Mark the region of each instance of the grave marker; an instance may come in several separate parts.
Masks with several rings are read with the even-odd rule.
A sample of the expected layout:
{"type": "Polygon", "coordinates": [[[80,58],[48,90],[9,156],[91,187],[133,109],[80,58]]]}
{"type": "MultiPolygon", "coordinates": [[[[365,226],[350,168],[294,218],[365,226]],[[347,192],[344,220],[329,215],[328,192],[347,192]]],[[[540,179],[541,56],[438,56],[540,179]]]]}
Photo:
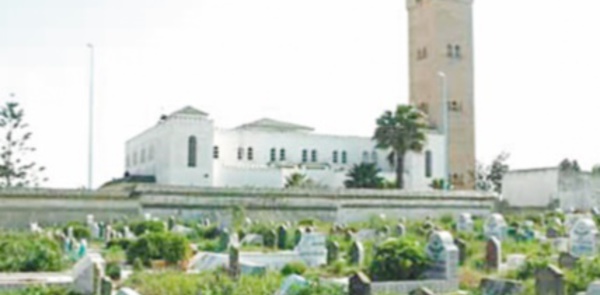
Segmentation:
{"type": "Polygon", "coordinates": [[[459,216],[457,224],[457,231],[460,232],[472,232],[474,227],[474,223],[472,217],[470,213],[463,213],[459,215],[459,216]]]}
{"type": "Polygon", "coordinates": [[[466,258],[467,252],[467,244],[464,240],[457,238],[454,241],[454,242],[457,247],[459,251],[459,261],[460,265],[463,265],[467,257],[466,258]]]}
{"type": "Polygon", "coordinates": [[[521,282],[517,281],[486,278],[481,280],[480,287],[481,292],[482,290],[482,295],[519,295],[523,293],[524,288],[521,282]]]}
{"type": "Polygon", "coordinates": [[[598,232],[595,223],[592,219],[588,218],[581,218],[574,225],[569,232],[570,246],[569,252],[574,256],[578,257],[585,256],[594,256],[596,253],[596,235],[598,232]]]}
{"type": "Polygon", "coordinates": [[[275,248],[277,245],[277,232],[274,230],[268,230],[264,237],[264,246],[268,248],[275,248]]]}
{"type": "Polygon", "coordinates": [[[485,268],[486,270],[495,272],[499,270],[501,264],[502,254],[501,248],[501,244],[500,240],[493,236],[488,239],[486,245],[485,268]]]}
{"type": "Polygon", "coordinates": [[[404,224],[402,223],[398,223],[396,226],[396,235],[400,237],[404,236],[406,232],[406,228],[404,224]]]}
{"type": "Polygon", "coordinates": [[[349,278],[349,295],[371,295],[371,282],[367,275],[361,272],[359,272],[349,278]]]}
{"type": "Polygon", "coordinates": [[[237,280],[239,277],[241,272],[240,261],[239,246],[234,244],[230,246],[229,253],[229,267],[228,271],[229,275],[232,279],[237,280]]]}
{"type": "Polygon", "coordinates": [[[298,252],[301,258],[305,263],[308,267],[314,267],[327,264],[327,257],[328,253],[326,243],[326,238],[323,234],[316,232],[309,233],[304,233],[300,241],[296,247],[295,246],[295,251],[298,252]]]}
{"type": "Polygon", "coordinates": [[[364,248],[361,242],[357,240],[356,240],[352,243],[350,251],[350,263],[353,265],[362,265],[362,263],[364,259],[364,248]]]}
{"type": "Polygon", "coordinates": [[[600,281],[595,281],[591,283],[590,283],[585,294],[588,295],[600,295],[600,281]]]}
{"type": "Polygon", "coordinates": [[[444,231],[437,231],[432,234],[426,247],[427,256],[432,260],[432,264],[429,269],[425,272],[425,276],[429,279],[454,279],[458,278],[459,255],[459,251],[454,242],[454,240],[450,232],[444,231]]]}
{"type": "Polygon", "coordinates": [[[486,221],[484,225],[484,234],[486,238],[495,237],[500,241],[504,239],[506,235],[507,227],[506,221],[502,215],[497,213],[493,213],[495,214],[490,215],[486,221]]]}
{"type": "Polygon", "coordinates": [[[278,249],[284,249],[286,248],[288,233],[287,228],[285,225],[281,225],[278,227],[277,236],[277,245],[278,249]]]}
{"type": "Polygon", "coordinates": [[[559,256],[558,262],[560,268],[569,269],[573,269],[575,266],[579,258],[574,256],[571,254],[567,252],[561,252],[559,256]]]}
{"type": "Polygon", "coordinates": [[[340,247],[338,242],[334,241],[329,241],[327,244],[327,264],[330,265],[338,260],[339,260],[339,253],[340,247]]]}
{"type": "Polygon", "coordinates": [[[537,271],[535,275],[535,283],[536,295],[565,295],[564,274],[558,268],[552,265],[546,267],[537,271]]]}

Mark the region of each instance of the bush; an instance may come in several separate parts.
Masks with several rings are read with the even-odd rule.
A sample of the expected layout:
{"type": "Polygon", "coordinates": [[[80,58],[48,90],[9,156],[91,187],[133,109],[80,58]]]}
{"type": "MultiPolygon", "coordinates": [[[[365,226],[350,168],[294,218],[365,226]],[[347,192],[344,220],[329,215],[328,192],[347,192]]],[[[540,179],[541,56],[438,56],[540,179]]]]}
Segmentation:
{"type": "Polygon", "coordinates": [[[128,249],[132,242],[132,240],[131,240],[123,238],[121,239],[113,239],[106,243],[106,248],[110,248],[117,247],[121,248],[121,249],[126,251],[128,249]]]}
{"type": "Polygon", "coordinates": [[[121,268],[119,264],[114,262],[110,262],[106,264],[106,267],[105,272],[107,276],[113,280],[117,281],[120,280],[121,276],[121,268]]]}
{"type": "Polygon", "coordinates": [[[64,234],[67,235],[68,233],[68,229],[70,226],[73,230],[73,235],[75,239],[79,240],[84,239],[89,240],[91,237],[91,233],[90,229],[82,224],[73,222],[69,222],[63,229],[64,234]]]}
{"type": "Polygon", "coordinates": [[[80,294],[61,287],[47,287],[37,286],[35,287],[29,287],[25,289],[22,289],[2,292],[1,294],[6,295],[80,295],[80,294]]]}
{"type": "Polygon", "coordinates": [[[169,263],[174,264],[188,258],[190,253],[189,242],[185,237],[177,234],[165,232],[166,233],[152,233],[142,236],[129,247],[127,253],[127,260],[130,264],[137,259],[139,259],[147,266],[149,266],[151,260],[165,260],[169,263]]]}
{"type": "Polygon", "coordinates": [[[374,257],[369,267],[369,273],[373,281],[411,280],[420,279],[431,262],[426,255],[425,250],[416,241],[409,238],[403,238],[401,239],[390,239],[384,242],[376,248],[374,257]]]}
{"type": "Polygon", "coordinates": [[[66,265],[66,261],[59,243],[53,239],[41,235],[25,234],[0,234],[0,272],[49,272],[62,270],[66,265]]]}
{"type": "Polygon", "coordinates": [[[283,276],[287,276],[293,274],[301,275],[305,273],[307,269],[307,267],[303,262],[296,261],[288,263],[282,268],[281,273],[283,276]]]}
{"type": "Polygon", "coordinates": [[[145,234],[147,230],[149,233],[157,233],[164,232],[166,231],[164,223],[161,221],[147,220],[149,221],[142,221],[136,222],[131,225],[131,229],[133,233],[137,236],[143,235],[144,234],[145,234]]]}

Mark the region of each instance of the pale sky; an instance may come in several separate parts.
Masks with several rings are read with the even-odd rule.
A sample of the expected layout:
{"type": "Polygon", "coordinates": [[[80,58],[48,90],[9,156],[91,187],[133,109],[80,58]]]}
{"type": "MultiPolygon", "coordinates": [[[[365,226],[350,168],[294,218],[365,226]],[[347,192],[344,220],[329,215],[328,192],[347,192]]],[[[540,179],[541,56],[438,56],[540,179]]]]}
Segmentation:
{"type": "MultiPolygon", "coordinates": [[[[96,49],[96,112],[94,186],[124,173],[124,145],[126,140],[156,123],[160,115],[190,105],[208,112],[219,127],[233,127],[259,118],[266,117],[312,126],[322,133],[371,136],[377,118],[382,112],[408,100],[407,14],[403,0],[116,0],[0,0],[0,102],[13,93],[26,109],[26,120],[31,123],[39,163],[46,166],[50,187],[80,187],[87,183],[88,50],[85,43],[94,42],[96,49]]],[[[585,169],[600,161],[600,143],[596,119],[600,109],[600,44],[598,40],[600,25],[600,2],[591,0],[476,0],[474,6],[477,159],[487,162],[503,150],[511,153],[509,164],[515,168],[554,166],[565,157],[576,158],[585,169]]]]}

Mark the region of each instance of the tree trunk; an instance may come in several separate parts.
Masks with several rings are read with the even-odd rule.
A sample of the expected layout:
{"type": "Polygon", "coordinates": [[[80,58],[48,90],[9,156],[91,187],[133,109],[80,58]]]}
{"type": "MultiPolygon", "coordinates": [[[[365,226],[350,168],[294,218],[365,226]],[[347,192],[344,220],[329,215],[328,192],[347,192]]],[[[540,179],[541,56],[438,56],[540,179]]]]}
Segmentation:
{"type": "Polygon", "coordinates": [[[404,153],[397,151],[396,154],[396,162],[397,160],[396,167],[396,184],[398,189],[403,189],[404,187],[404,179],[403,175],[404,171],[404,153]]]}

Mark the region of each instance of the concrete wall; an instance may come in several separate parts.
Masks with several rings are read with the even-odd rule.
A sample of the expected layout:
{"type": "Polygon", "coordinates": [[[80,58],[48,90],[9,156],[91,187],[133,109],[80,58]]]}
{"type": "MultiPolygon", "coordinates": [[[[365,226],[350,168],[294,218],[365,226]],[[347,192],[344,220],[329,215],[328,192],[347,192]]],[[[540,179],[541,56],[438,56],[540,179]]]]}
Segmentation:
{"type": "Polygon", "coordinates": [[[209,218],[226,224],[231,222],[232,208],[239,206],[244,207],[247,216],[256,220],[283,221],[313,218],[328,221],[348,222],[366,220],[372,216],[384,213],[390,218],[421,218],[446,214],[456,215],[466,212],[476,215],[487,215],[494,210],[496,198],[492,195],[473,192],[409,191],[381,190],[310,190],[198,188],[150,185],[139,185],[133,193],[134,197],[116,193],[111,194],[100,192],[84,194],[79,191],[55,191],[51,190],[29,191],[8,194],[0,191],[0,224],[6,228],[26,228],[30,222],[38,222],[42,225],[65,223],[71,221],[84,221],[88,214],[94,214],[97,220],[106,220],[123,216],[134,217],[147,213],[165,218],[174,215],[184,219],[196,219],[209,218]]]}
{"type": "Polygon", "coordinates": [[[504,177],[502,181],[502,197],[509,202],[510,206],[519,207],[544,207],[549,205],[553,199],[558,198],[559,182],[559,168],[541,168],[539,169],[533,169],[509,171],[504,177]]]}

